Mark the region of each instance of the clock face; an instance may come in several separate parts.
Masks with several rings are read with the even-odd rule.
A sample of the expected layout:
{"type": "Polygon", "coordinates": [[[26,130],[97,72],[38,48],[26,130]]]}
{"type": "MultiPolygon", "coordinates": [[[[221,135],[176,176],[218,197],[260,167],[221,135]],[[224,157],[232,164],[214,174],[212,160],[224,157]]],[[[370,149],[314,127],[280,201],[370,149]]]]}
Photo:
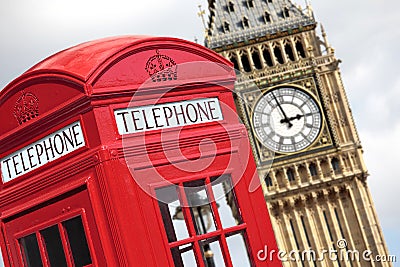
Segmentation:
{"type": "Polygon", "coordinates": [[[254,107],[252,117],[252,123],[254,132],[258,140],[266,147],[275,152],[282,153],[294,153],[305,149],[315,142],[319,135],[322,123],[322,116],[320,108],[313,96],[302,90],[294,87],[280,87],[268,91],[261,96],[258,100],[254,107]]]}

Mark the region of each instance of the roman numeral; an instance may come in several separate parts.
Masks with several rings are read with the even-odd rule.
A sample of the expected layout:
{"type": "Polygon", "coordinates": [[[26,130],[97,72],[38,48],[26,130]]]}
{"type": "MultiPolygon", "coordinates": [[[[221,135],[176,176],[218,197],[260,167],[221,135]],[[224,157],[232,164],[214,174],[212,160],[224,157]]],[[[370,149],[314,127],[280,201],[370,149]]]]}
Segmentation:
{"type": "Polygon", "coordinates": [[[313,124],[306,123],[305,126],[309,128],[313,128],[313,124]]]}

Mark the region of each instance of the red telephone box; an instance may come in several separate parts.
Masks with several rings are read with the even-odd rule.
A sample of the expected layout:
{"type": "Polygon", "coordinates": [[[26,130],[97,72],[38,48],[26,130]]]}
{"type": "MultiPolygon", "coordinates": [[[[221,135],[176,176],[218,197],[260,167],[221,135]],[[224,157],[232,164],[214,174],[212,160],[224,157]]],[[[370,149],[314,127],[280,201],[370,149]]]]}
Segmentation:
{"type": "Polygon", "coordinates": [[[6,266],[83,266],[205,266],[282,266],[277,259],[260,260],[257,254],[267,246],[271,250],[277,250],[264,198],[260,187],[245,128],[238,120],[232,95],[235,75],[230,63],[215,53],[197,44],[172,38],[118,37],[85,43],[60,52],[37,64],[0,92],[0,152],[2,180],[0,190],[1,247],[6,266]]]}

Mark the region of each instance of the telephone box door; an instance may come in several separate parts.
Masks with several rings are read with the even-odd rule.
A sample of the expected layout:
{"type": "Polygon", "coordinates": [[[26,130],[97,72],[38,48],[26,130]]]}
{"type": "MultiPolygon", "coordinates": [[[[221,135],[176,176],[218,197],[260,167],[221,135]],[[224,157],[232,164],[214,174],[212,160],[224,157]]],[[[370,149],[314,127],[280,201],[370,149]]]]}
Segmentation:
{"type": "Polygon", "coordinates": [[[52,199],[28,210],[23,211],[4,220],[5,233],[7,233],[9,255],[11,255],[11,260],[16,266],[37,267],[73,267],[106,266],[104,257],[91,206],[87,189],[83,187],[52,199]]]}

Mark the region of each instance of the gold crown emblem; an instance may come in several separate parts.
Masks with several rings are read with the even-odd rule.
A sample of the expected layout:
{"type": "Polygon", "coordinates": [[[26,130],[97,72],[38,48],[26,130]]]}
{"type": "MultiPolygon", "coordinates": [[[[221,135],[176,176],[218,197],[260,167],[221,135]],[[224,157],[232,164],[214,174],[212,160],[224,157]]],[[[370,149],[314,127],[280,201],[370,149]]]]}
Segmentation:
{"type": "Polygon", "coordinates": [[[153,82],[158,82],[170,80],[176,80],[177,78],[177,66],[174,60],[168,56],[160,54],[159,50],[156,50],[156,55],[150,57],[146,64],[146,70],[150,76],[153,82]]]}
{"type": "Polygon", "coordinates": [[[38,105],[39,101],[37,97],[33,94],[31,93],[27,93],[23,92],[23,93],[18,99],[14,107],[14,115],[20,125],[38,116],[39,114],[39,107],[38,105]]]}

